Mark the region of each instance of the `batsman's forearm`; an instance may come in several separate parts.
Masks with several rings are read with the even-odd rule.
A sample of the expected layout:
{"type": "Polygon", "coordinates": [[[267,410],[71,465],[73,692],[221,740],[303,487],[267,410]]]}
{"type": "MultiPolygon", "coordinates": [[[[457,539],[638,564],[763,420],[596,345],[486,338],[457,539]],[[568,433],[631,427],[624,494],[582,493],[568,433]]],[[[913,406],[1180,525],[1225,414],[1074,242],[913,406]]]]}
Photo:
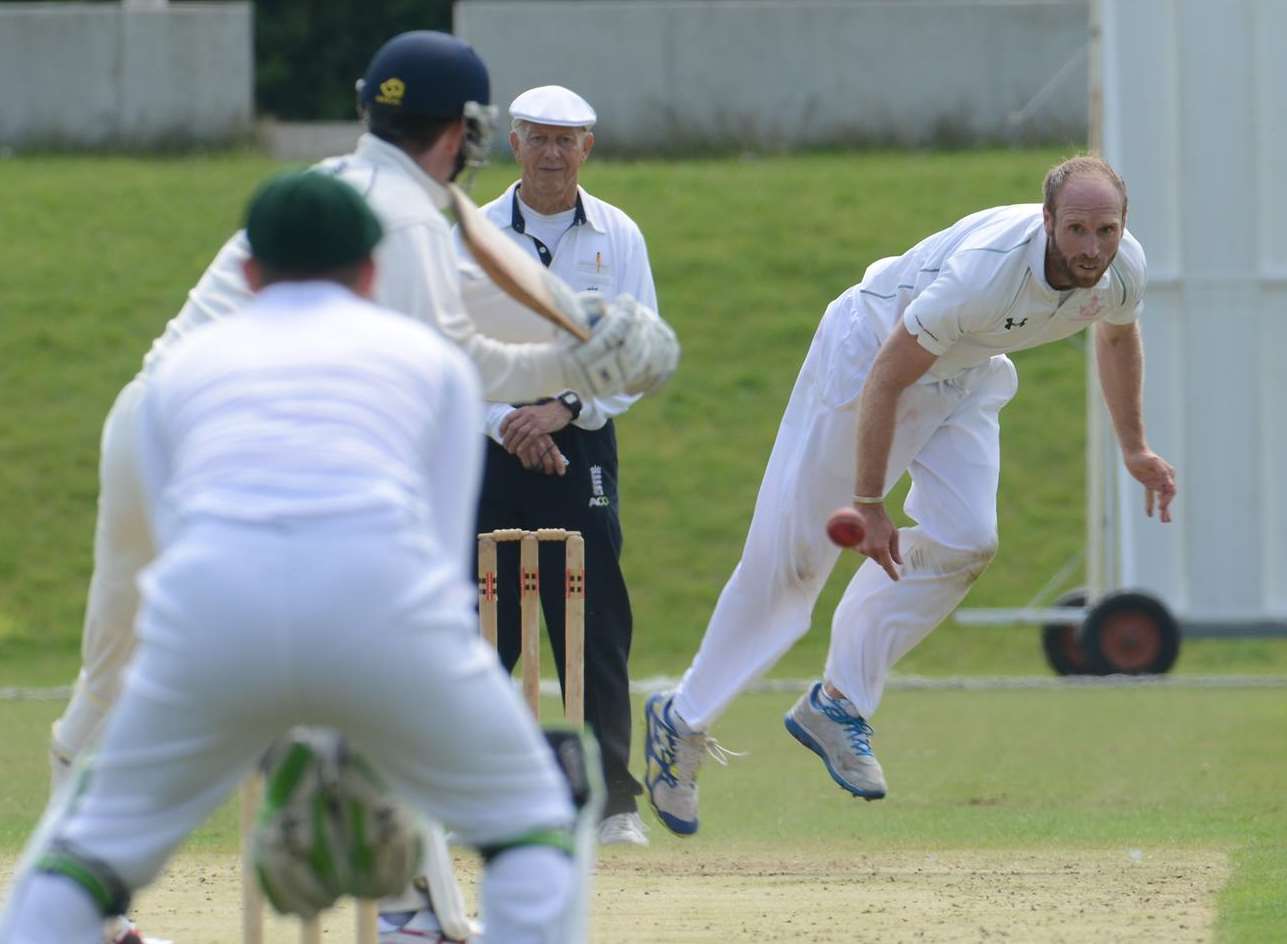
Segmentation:
{"type": "Polygon", "coordinates": [[[1141,339],[1137,327],[1131,331],[1111,336],[1105,331],[1097,330],[1095,337],[1096,354],[1102,395],[1110,415],[1120,447],[1125,454],[1146,448],[1143,417],[1142,396],[1144,361],[1141,339]]]}

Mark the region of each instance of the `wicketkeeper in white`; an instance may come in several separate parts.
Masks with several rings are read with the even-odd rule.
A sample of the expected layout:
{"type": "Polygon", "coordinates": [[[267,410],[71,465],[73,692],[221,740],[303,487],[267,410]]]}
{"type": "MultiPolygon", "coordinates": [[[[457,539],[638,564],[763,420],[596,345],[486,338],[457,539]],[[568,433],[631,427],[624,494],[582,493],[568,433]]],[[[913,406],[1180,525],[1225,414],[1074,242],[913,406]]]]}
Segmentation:
{"type": "MultiPolygon", "coordinates": [[[[484,852],[483,909],[490,941],[553,944],[584,940],[579,871],[572,858],[574,809],[551,750],[477,629],[471,571],[474,505],[480,481],[481,391],[474,368],[460,349],[425,326],[372,303],[380,223],[356,191],[332,177],[307,172],[284,175],[263,186],[248,210],[246,280],[260,293],[240,315],[198,328],[177,344],[145,385],[137,430],[145,502],[159,554],[143,575],[137,653],[102,737],[72,789],[60,792],[28,849],[0,927],[5,944],[98,944],[104,916],[122,913],[132,893],[152,880],[175,848],[248,776],[271,743],[299,724],[342,730],[398,795],[484,852]]],[[[284,894],[301,883],[278,880],[284,894]]]]}
{"type": "MultiPolygon", "coordinates": [[[[531,315],[475,270],[462,280],[449,224],[441,212],[449,201],[444,185],[468,165],[484,162],[494,116],[487,68],[469,45],[447,34],[419,31],[396,36],[375,53],[359,86],[359,105],[368,126],[354,153],[323,162],[318,169],[347,181],[369,201],[387,233],[377,250],[376,301],[428,325],[459,346],[479,370],[487,399],[513,401],[535,399],[552,389],[575,388],[602,395],[653,390],[674,368],[679,352],[673,334],[656,315],[629,299],[588,302],[551,277],[548,287],[573,321],[586,322],[589,310],[595,313],[592,338],[579,345],[566,336],[544,344],[508,344],[478,332],[476,318],[494,324],[531,315]]],[[[134,649],[133,623],[138,606],[137,576],[156,553],[144,514],[133,448],[138,406],[149,379],[181,339],[201,325],[236,313],[250,297],[241,269],[249,250],[241,231],[226,243],[145,359],[142,372],[119,395],[104,425],[100,463],[100,491],[94,547],[94,570],[87,601],[80,672],[70,704],[52,729],[51,764],[56,788],[73,759],[94,741],[120,691],[122,672],[134,649]]],[[[463,937],[468,929],[440,835],[435,829],[429,862],[442,864],[428,875],[439,894],[439,912],[453,937],[463,937]]]]}
{"type": "Polygon", "coordinates": [[[719,599],[696,657],[675,691],[652,696],[646,704],[645,787],[661,821],[676,834],[698,831],[697,771],[705,753],[725,757],[706,731],[739,691],[773,665],[808,628],[815,602],[840,552],[824,532],[828,514],[838,506],[853,503],[866,530],[858,551],[867,555],[834,613],[825,675],[792,707],[785,719],[789,733],[820,756],[835,783],[854,795],[876,800],[886,795],[885,777],[872,751],[870,724],[891,667],[953,611],[996,553],[1000,411],[1017,390],[1017,373],[1006,353],[1056,341],[1092,326],[1101,383],[1127,470],[1146,488],[1146,512],[1167,522],[1176,488],[1173,470],[1145,442],[1141,403],[1143,356],[1137,321],[1147,278],[1144,251],[1125,229],[1127,195],[1115,170],[1097,158],[1079,157],[1053,167],[1044,182],[1044,203],[1001,207],[974,213],[897,257],[880,260],[827,308],[791,395],[761,485],[743,554],[719,599]],[[905,471],[913,481],[904,509],[916,526],[897,530],[884,509],[885,496],[905,471]]]}

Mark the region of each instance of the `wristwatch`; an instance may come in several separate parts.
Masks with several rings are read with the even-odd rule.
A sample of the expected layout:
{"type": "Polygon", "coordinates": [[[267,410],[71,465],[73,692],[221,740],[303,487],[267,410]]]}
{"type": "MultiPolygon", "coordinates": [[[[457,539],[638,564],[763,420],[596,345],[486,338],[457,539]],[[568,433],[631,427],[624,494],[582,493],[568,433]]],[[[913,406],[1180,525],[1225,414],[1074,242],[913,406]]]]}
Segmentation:
{"type": "Polygon", "coordinates": [[[571,420],[575,421],[581,413],[583,408],[583,404],[579,396],[573,390],[566,390],[558,395],[555,399],[568,409],[571,414],[571,420]]]}

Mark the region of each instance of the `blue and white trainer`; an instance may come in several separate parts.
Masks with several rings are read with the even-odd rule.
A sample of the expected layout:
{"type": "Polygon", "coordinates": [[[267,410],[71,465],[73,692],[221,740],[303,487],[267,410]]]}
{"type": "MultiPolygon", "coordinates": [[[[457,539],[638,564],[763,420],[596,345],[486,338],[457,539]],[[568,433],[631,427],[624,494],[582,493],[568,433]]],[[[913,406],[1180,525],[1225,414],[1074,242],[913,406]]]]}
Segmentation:
{"type": "Polygon", "coordinates": [[[705,733],[691,730],[673,710],[673,692],[660,692],[649,697],[645,704],[645,771],[644,784],[651,805],[658,818],[671,832],[681,836],[693,835],[698,829],[698,793],[696,775],[705,755],[709,754],[719,763],[726,764],[729,756],[741,756],[725,749],[705,733]]]}
{"type": "Polygon", "coordinates": [[[786,729],[798,741],[820,757],[833,780],[841,787],[855,796],[870,800],[882,799],[886,794],[886,784],[882,769],[871,748],[872,728],[847,699],[834,700],[823,692],[821,682],[816,682],[788,711],[784,719],[786,729]]]}

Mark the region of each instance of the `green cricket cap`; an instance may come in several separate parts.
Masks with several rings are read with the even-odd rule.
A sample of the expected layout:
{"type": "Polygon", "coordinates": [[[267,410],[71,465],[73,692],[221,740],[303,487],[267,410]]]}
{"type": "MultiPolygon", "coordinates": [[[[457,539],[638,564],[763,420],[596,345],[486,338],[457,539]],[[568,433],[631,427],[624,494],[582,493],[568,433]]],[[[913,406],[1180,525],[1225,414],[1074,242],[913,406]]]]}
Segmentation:
{"type": "Polygon", "coordinates": [[[313,171],[283,173],[270,179],[259,187],[247,207],[245,228],[253,256],[262,263],[285,274],[300,275],[322,274],[357,263],[368,257],[384,234],[380,223],[363,198],[354,188],[333,176],[313,171]]]}

